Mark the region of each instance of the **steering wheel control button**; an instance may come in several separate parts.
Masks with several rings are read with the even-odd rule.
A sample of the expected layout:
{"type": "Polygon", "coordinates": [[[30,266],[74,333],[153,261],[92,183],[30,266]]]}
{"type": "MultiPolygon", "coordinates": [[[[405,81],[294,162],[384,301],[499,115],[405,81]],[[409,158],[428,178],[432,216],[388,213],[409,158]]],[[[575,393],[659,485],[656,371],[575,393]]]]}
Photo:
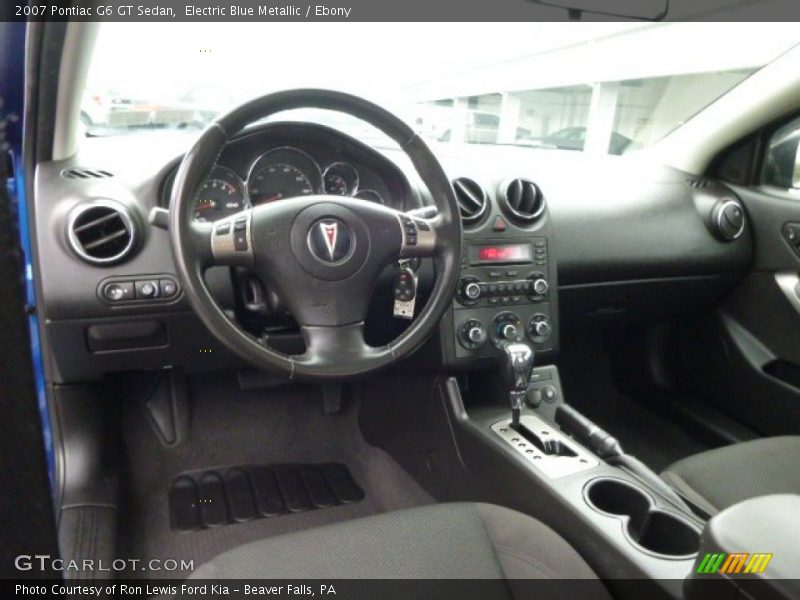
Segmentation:
{"type": "Polygon", "coordinates": [[[213,224],[213,235],[210,234],[211,253],[215,264],[220,265],[236,265],[252,267],[253,258],[251,248],[250,230],[251,210],[248,209],[234,214],[213,224]]]}
{"type": "Polygon", "coordinates": [[[248,250],[247,235],[246,230],[235,230],[233,238],[234,240],[234,247],[235,251],[239,252],[248,250]]]}
{"type": "Polygon", "coordinates": [[[161,297],[166,298],[170,298],[175,296],[178,292],[178,288],[176,282],[172,280],[167,279],[163,279],[159,281],[160,293],[161,297]]]}
{"type": "Polygon", "coordinates": [[[238,252],[247,251],[248,249],[247,234],[247,217],[238,217],[233,224],[233,240],[234,250],[238,252]]]}
{"type": "Polygon", "coordinates": [[[158,281],[149,280],[135,281],[135,290],[137,299],[151,299],[159,297],[160,293],[159,285],[158,281]]]}
{"type": "Polygon", "coordinates": [[[104,285],[102,292],[102,296],[107,300],[111,302],[120,302],[132,300],[134,299],[134,286],[132,282],[115,282],[104,285]]]}
{"type": "Polygon", "coordinates": [[[403,239],[403,252],[419,255],[432,251],[436,245],[436,233],[430,223],[420,219],[412,218],[405,214],[399,214],[398,218],[401,227],[403,239]]]}
{"type": "Polygon", "coordinates": [[[408,246],[416,246],[418,242],[418,231],[415,222],[410,218],[402,214],[400,217],[403,226],[405,243],[408,246]]]}
{"type": "Polygon", "coordinates": [[[352,235],[349,228],[342,221],[332,218],[326,218],[315,222],[309,230],[307,240],[309,249],[314,257],[323,262],[329,264],[342,262],[348,258],[351,253],[353,245],[352,235]]]}

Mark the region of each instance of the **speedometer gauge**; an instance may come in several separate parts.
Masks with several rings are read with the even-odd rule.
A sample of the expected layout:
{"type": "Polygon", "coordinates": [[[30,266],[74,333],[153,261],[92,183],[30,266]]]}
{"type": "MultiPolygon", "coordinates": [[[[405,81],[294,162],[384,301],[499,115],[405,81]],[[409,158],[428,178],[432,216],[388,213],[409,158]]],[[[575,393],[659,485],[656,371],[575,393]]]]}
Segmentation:
{"type": "Polygon", "coordinates": [[[284,199],[317,193],[321,187],[321,177],[319,168],[312,158],[298,149],[287,147],[283,147],[268,152],[261,156],[252,166],[247,184],[250,201],[253,206],[284,199]]]}
{"type": "Polygon", "coordinates": [[[212,222],[245,209],[245,203],[244,184],[236,173],[226,167],[216,166],[208,177],[200,187],[194,197],[194,216],[196,220],[212,222]]]}

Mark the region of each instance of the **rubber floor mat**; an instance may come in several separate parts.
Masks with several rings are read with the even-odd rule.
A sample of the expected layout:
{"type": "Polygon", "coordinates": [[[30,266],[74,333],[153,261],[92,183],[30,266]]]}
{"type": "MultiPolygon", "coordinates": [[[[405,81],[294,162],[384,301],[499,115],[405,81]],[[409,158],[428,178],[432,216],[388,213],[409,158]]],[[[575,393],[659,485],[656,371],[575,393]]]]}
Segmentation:
{"type": "Polygon", "coordinates": [[[293,465],[245,466],[227,467],[181,474],[171,484],[169,493],[170,523],[173,530],[187,532],[263,518],[276,517],[285,514],[321,509],[358,502],[366,495],[352,477],[347,467],[341,464],[293,465]]]}

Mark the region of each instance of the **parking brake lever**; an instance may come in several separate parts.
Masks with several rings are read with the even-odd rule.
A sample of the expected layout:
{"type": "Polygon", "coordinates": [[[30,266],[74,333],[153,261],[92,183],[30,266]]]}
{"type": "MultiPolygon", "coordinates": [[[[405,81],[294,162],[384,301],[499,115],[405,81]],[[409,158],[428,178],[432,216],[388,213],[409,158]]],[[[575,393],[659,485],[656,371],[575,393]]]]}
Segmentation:
{"type": "Polygon", "coordinates": [[[691,513],[691,510],[680,496],[669,485],[647,466],[633,456],[626,454],[618,440],[567,404],[560,404],[557,409],[555,420],[559,427],[608,463],[612,465],[624,468],[679,507],[691,513]]]}

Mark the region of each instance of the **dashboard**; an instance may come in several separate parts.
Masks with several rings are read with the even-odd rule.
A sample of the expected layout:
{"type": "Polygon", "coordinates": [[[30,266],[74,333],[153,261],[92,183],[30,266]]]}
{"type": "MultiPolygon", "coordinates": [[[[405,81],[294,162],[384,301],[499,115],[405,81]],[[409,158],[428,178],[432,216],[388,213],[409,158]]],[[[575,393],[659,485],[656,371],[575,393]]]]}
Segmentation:
{"type": "MultiPolygon", "coordinates": [[[[752,259],[752,237],[743,224],[730,240],[715,226],[723,221],[718,210],[737,198],[729,188],[713,181],[697,183],[679,171],[617,157],[589,159],[579,153],[536,151],[529,149],[443,144],[432,148],[453,183],[462,211],[464,251],[459,291],[442,321],[426,365],[471,369],[496,357],[496,346],[509,331],[532,342],[543,360],[555,359],[561,327],[638,318],[671,318],[701,302],[712,302],[748,269],[752,259]]],[[[177,132],[171,135],[149,134],[89,139],[74,158],[38,165],[32,207],[36,251],[38,311],[55,360],[49,376],[55,382],[96,380],[110,371],[171,368],[199,371],[246,366],[204,328],[181,291],[167,232],[147,222],[154,207],[168,208],[177,167],[192,138],[177,132]]],[[[332,194],[360,198],[406,212],[433,203],[404,153],[318,125],[298,122],[256,124],[229,142],[194,199],[195,219],[212,222],[249,206],[305,195],[332,194]]],[[[206,284],[222,309],[251,331],[261,331],[270,345],[293,355],[304,350],[294,321],[270,289],[259,289],[248,272],[217,266],[206,273],[206,284]]],[[[379,345],[399,334],[409,322],[392,316],[395,266],[389,265],[374,290],[367,323],[368,342],[379,345]]],[[[427,259],[416,265],[421,306],[435,279],[435,264],[427,259]]]]}

